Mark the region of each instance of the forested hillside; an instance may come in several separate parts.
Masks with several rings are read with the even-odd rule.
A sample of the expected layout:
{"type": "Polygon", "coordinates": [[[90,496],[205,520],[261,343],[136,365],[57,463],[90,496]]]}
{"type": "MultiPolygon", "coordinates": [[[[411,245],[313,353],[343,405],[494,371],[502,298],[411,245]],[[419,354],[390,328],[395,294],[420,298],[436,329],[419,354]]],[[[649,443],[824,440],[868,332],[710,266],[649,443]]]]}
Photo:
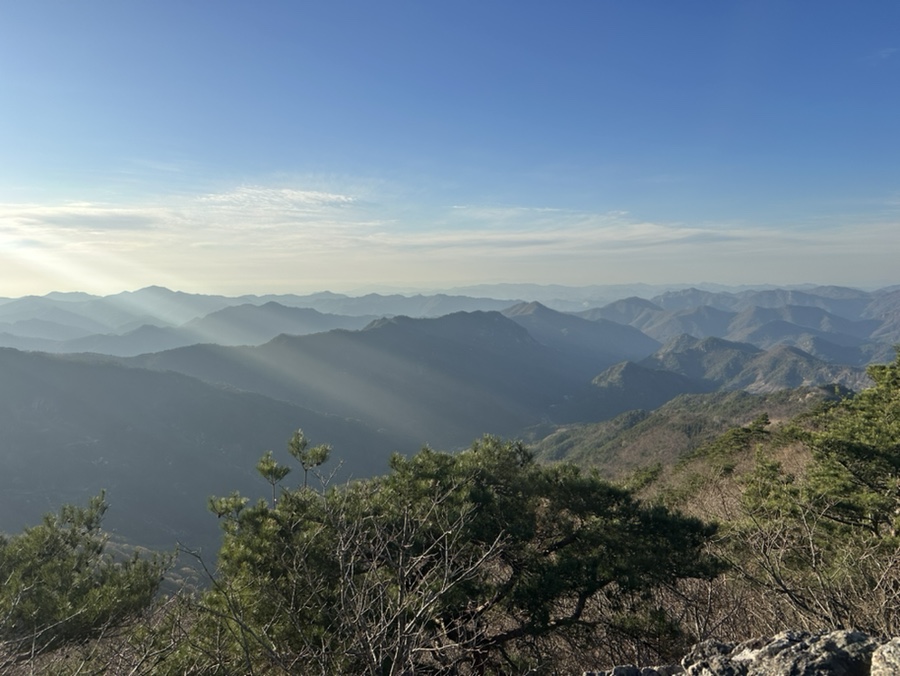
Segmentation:
{"type": "Polygon", "coordinates": [[[399,440],[355,421],[322,414],[256,394],[217,387],[176,373],[127,368],[102,358],[62,357],[0,349],[0,370],[3,374],[0,403],[0,531],[15,532],[65,503],[80,503],[104,490],[113,509],[105,523],[108,529],[138,545],[172,550],[177,543],[211,552],[217,547],[216,529],[205,514],[208,495],[234,488],[256,494],[252,461],[261,449],[282,447],[286,438],[301,425],[315,438],[328,439],[335,445],[341,479],[384,472],[391,452],[405,449],[399,440]]]}
{"type": "MultiPolygon", "coordinates": [[[[69,672],[92,669],[149,673],[400,673],[412,670],[439,673],[526,673],[533,670],[565,671],[626,661],[646,664],[677,660],[691,643],[710,638],[729,641],[796,628],[814,630],[853,627],[879,636],[900,634],[899,559],[900,354],[892,364],[870,366],[873,386],[855,395],[828,397],[812,391],[763,400],[771,409],[682,455],[678,460],[614,485],[569,463],[539,464],[524,444],[487,437],[455,455],[426,450],[410,458],[395,457],[384,476],[328,487],[309,479],[329,463],[331,450],[295,432],[283,453],[265,453],[256,465],[260,485],[269,484],[270,496],[254,501],[236,492],[211,498],[209,519],[219,518],[223,540],[216,565],[206,560],[210,588],[152,598],[166,561],[136,558],[127,563],[107,555],[99,524],[106,508],[101,496],[84,509],[70,507],[23,533],[0,540],[0,570],[7,582],[0,597],[0,656],[5,670],[69,672]],[[791,419],[776,419],[811,397],[816,407],[791,419]],[[125,596],[112,591],[126,584],[135,593],[125,596]]],[[[695,399],[697,406],[671,405],[676,416],[723,404],[734,413],[749,414],[748,395],[730,395],[730,401],[695,399]]]]}
{"type": "Polygon", "coordinates": [[[697,449],[709,443],[732,427],[741,427],[765,413],[774,422],[783,422],[846,395],[848,391],[826,387],[802,387],[769,394],[752,394],[742,391],[699,394],[681,394],[654,410],[638,409],[630,410],[604,422],[577,425],[561,426],[550,434],[535,440],[532,446],[538,459],[546,462],[565,461],[596,469],[607,479],[625,479],[638,470],[652,470],[673,466],[697,449]]]}

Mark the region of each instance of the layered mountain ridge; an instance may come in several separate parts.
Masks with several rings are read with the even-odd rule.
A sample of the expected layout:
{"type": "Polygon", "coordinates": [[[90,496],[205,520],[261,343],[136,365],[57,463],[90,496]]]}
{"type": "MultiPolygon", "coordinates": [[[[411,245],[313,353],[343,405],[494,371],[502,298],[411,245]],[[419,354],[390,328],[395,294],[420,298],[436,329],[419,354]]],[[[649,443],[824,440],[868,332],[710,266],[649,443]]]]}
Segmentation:
{"type": "Polygon", "coordinates": [[[112,505],[110,525],[132,540],[160,546],[176,540],[208,542],[216,524],[206,518],[204,496],[240,489],[249,495],[267,488],[252,470],[263,450],[282,452],[289,434],[302,427],[315,443],[333,443],[337,480],[383,472],[391,453],[411,454],[425,444],[444,449],[460,448],[486,433],[538,440],[641,410],[643,415],[679,397],[738,393],[752,398],[819,386],[858,389],[867,385],[863,365],[892,353],[891,340],[900,325],[900,291],[858,292],[831,287],[798,291],[673,291],[649,298],[628,297],[574,314],[544,303],[450,296],[370,296],[352,299],[338,294],[242,297],[200,296],[153,288],[109,297],[63,294],[0,301],[0,363],[3,404],[0,503],[4,517],[0,530],[14,530],[62,502],[79,502],[106,486],[112,505]],[[141,500],[155,507],[140,516],[141,500]],[[700,298],[712,302],[707,306],[687,306],[700,298]],[[412,309],[412,315],[383,310],[412,309]]]}

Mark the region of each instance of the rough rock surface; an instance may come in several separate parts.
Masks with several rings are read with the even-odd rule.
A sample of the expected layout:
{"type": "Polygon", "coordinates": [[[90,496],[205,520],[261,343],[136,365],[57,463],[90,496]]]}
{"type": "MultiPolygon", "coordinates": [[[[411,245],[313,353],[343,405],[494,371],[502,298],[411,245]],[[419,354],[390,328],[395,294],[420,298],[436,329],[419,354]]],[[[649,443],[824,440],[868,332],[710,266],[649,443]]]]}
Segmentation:
{"type": "Polygon", "coordinates": [[[679,665],[672,665],[652,667],[636,667],[632,665],[618,666],[611,670],[596,672],[584,672],[583,676],[673,676],[684,673],[683,668],[679,665]]]}
{"type": "Polygon", "coordinates": [[[872,656],[870,676],[891,676],[900,675],[900,638],[894,638],[876,649],[872,656]]]}
{"type": "Polygon", "coordinates": [[[824,633],[814,633],[787,631],[770,637],[756,639],[737,644],[707,641],[695,645],[682,660],[680,665],[640,668],[632,666],[624,666],[602,672],[585,672],[585,676],[672,676],[677,673],[691,676],[826,676],[900,676],[900,637],[884,642],[859,631],[836,631],[824,633]]]}
{"type": "Polygon", "coordinates": [[[788,631],[766,639],[757,639],[734,645],[708,641],[696,645],[681,662],[685,672],[691,676],[763,676],[767,674],[832,674],[836,676],[866,676],[870,674],[872,654],[879,645],[878,641],[861,632],[838,631],[825,634],[814,634],[788,631]]]}

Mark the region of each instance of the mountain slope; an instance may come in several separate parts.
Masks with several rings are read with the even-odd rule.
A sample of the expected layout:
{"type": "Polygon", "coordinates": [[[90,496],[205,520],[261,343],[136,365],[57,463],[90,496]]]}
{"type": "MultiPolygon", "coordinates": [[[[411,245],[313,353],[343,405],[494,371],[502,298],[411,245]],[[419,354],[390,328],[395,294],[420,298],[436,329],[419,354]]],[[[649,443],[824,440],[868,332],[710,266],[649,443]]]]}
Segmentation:
{"type": "Polygon", "coordinates": [[[594,378],[590,387],[581,388],[553,409],[552,419],[560,424],[603,420],[633,409],[653,410],[680,395],[712,392],[718,390],[743,390],[754,393],[768,393],[804,386],[817,386],[835,383],[847,388],[859,390],[869,384],[868,378],[862,369],[827,363],[793,347],[780,345],[766,351],[745,343],[735,343],[718,338],[699,339],[684,335],[670,341],[654,354],[637,363],[625,362],[615,365],[594,378]]]}
{"type": "Polygon", "coordinates": [[[271,340],[280,334],[303,335],[338,329],[354,330],[363,328],[375,318],[371,316],[346,316],[322,313],[310,308],[289,307],[272,301],[260,305],[248,304],[227,307],[200,318],[193,319],[180,327],[181,333],[197,338],[192,342],[208,342],[223,345],[258,345],[271,340]]]}
{"type": "Polygon", "coordinates": [[[308,408],[356,418],[399,434],[419,444],[428,443],[440,447],[460,446],[485,433],[510,434],[544,417],[551,404],[592,376],[574,371],[556,352],[536,342],[522,327],[496,312],[453,313],[436,319],[395,318],[378,320],[361,331],[338,330],[304,336],[281,336],[260,347],[195,346],[136,358],[127,362],[149,368],[174,370],[201,378],[291,401],[308,408]]]}
{"type": "Polygon", "coordinates": [[[624,412],[637,409],[653,410],[680,394],[707,392],[715,388],[710,384],[667,370],[649,368],[635,363],[626,361],[611,367],[594,378],[590,385],[579,389],[576,393],[554,408],[553,420],[560,424],[607,420],[624,412]]]}
{"type": "Polygon", "coordinates": [[[577,316],[556,311],[536,302],[518,304],[506,309],[502,314],[526,329],[531,336],[540,343],[556,350],[576,363],[587,372],[596,372],[620,361],[640,359],[654,352],[660,343],[634,328],[601,318],[591,321],[577,316]]]}
{"type": "Polygon", "coordinates": [[[728,326],[729,339],[738,340],[738,334],[751,332],[770,323],[779,321],[798,327],[815,330],[822,333],[843,335],[860,339],[868,339],[881,323],[876,320],[850,320],[817,307],[786,305],[777,307],[762,307],[756,306],[743,310],[735,316],[728,326]]]}
{"type": "Polygon", "coordinates": [[[707,338],[699,339],[689,335],[682,335],[666,343],[658,352],[642,361],[642,365],[649,368],[671,371],[699,381],[706,381],[713,385],[721,385],[738,376],[751,360],[763,353],[761,349],[747,343],[739,343],[717,338],[707,338]]]}
{"type": "Polygon", "coordinates": [[[264,296],[247,300],[254,303],[272,301],[288,306],[312,308],[320,312],[348,316],[395,316],[400,315],[419,318],[424,317],[432,318],[459,312],[490,311],[500,311],[515,302],[511,300],[499,300],[491,298],[477,298],[444,294],[424,295],[418,294],[410,296],[396,294],[388,295],[373,293],[353,298],[342,294],[322,293],[308,296],[264,296]]]}
{"type": "Polygon", "coordinates": [[[643,322],[632,324],[657,340],[663,342],[683,334],[689,334],[699,337],[724,336],[735,313],[708,306],[697,307],[666,312],[646,317],[643,322]]]}
{"type": "Polygon", "coordinates": [[[786,345],[777,345],[766,351],[745,343],[737,343],[716,338],[696,339],[688,335],[666,344],[659,352],[642,361],[641,365],[655,369],[665,369],[706,383],[715,388],[730,390],[741,389],[753,392],[771,392],[782,389],[835,383],[856,390],[868,385],[869,381],[863,369],[828,363],[796,348],[786,345]]]}
{"type": "Polygon", "coordinates": [[[9,333],[0,333],[0,346],[57,353],[79,353],[86,352],[123,357],[129,357],[202,343],[212,343],[222,345],[258,345],[269,341],[282,333],[300,335],[340,328],[359,329],[371,321],[372,317],[349,317],[323,314],[311,309],[287,307],[271,301],[262,305],[245,304],[223,308],[203,317],[196,318],[179,327],[144,324],[120,333],[87,334],[74,328],[56,325],[43,331],[60,336],[77,331],[77,338],[51,340],[38,336],[28,337],[25,329],[31,328],[31,335],[48,322],[35,326],[40,320],[32,320],[26,325],[24,320],[8,325],[0,324],[0,330],[8,326],[9,333]]]}
{"type": "Polygon", "coordinates": [[[272,448],[285,464],[292,462],[285,451],[286,442],[294,430],[302,427],[312,441],[334,444],[334,467],[342,459],[341,476],[366,476],[386,470],[389,453],[416,449],[360,423],[318,413],[264,396],[224,389],[182,375],[130,368],[98,358],[64,357],[0,349],[0,530],[13,532],[40,520],[42,514],[65,503],[82,503],[104,488],[111,506],[105,526],[142,545],[172,548],[178,539],[191,547],[215,548],[218,538],[217,525],[205,506],[211,494],[226,494],[238,488],[250,495],[264,495],[266,486],[253,469],[262,452],[272,448]]]}
{"type": "Polygon", "coordinates": [[[560,427],[532,445],[537,458],[544,461],[566,461],[599,470],[605,477],[612,479],[623,478],[635,470],[656,465],[671,466],[697,448],[713,440],[731,427],[745,425],[764,413],[773,421],[789,419],[835,397],[833,391],[823,388],[800,388],[769,394],[752,394],[741,391],[680,395],[654,411],[639,410],[627,412],[611,420],[598,423],[560,427]]]}
{"type": "Polygon", "coordinates": [[[648,300],[637,297],[629,297],[608,304],[602,307],[576,313],[577,315],[589,320],[604,319],[634,326],[638,326],[646,319],[643,319],[665,311],[662,308],[648,300]]]}

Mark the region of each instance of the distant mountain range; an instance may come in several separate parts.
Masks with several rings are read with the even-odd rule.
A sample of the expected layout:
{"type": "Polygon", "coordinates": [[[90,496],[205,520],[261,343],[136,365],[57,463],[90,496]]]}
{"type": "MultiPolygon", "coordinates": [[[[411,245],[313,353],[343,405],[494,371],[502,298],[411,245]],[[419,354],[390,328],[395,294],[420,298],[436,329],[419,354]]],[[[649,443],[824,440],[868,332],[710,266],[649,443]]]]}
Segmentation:
{"type": "Polygon", "coordinates": [[[262,305],[246,304],[226,307],[201,317],[195,318],[177,327],[145,324],[125,332],[84,335],[67,339],[53,338],[77,330],[70,327],[40,320],[22,320],[8,326],[5,335],[0,333],[0,342],[3,346],[57,353],[76,353],[87,352],[117,356],[130,356],[204,343],[224,345],[259,345],[281,334],[303,335],[340,328],[349,329],[360,329],[375,318],[323,314],[314,309],[289,307],[270,301],[262,305]],[[41,322],[40,333],[32,328],[30,337],[23,334],[35,322],[41,322]],[[19,331],[17,336],[10,331],[19,331]]]}
{"type": "Polygon", "coordinates": [[[654,351],[660,344],[633,328],[609,321],[596,323],[533,303],[516,305],[503,313],[489,312],[457,313],[438,318],[418,319],[399,317],[377,320],[360,331],[340,330],[302,336],[283,336],[258,347],[194,346],[140,356],[123,361],[130,366],[172,371],[289,401],[307,408],[361,420],[401,438],[442,447],[460,447],[485,432],[509,435],[535,424],[604,420],[632,408],[654,409],[679,394],[731,390],[761,392],[831,383],[858,390],[869,382],[862,368],[830,363],[788,345],[779,344],[767,350],[745,343],[683,335],[654,351]]]}
{"type": "Polygon", "coordinates": [[[230,297],[182,293],[154,287],[102,297],[79,294],[61,294],[0,300],[0,346],[61,353],[90,352],[128,356],[202,343],[229,345],[259,345],[282,333],[301,335],[339,328],[359,329],[375,318],[396,316],[437,317],[456,312],[501,310],[511,317],[529,302],[517,300],[514,291],[533,292],[547,309],[571,312],[594,322],[601,319],[631,326],[656,341],[664,342],[685,333],[699,338],[718,337],[766,348],[787,343],[832,362],[859,365],[891,358],[891,346],[900,341],[900,290],[891,288],[870,292],[840,287],[819,287],[730,291],[684,288],[646,297],[631,296],[592,306],[587,303],[620,291],[639,291],[647,294],[663,287],[644,285],[572,288],[530,285],[473,288],[508,292],[497,298],[442,294],[405,296],[370,294],[359,298],[326,292],[301,296],[292,294],[230,297]]]}
{"type": "Polygon", "coordinates": [[[411,440],[439,447],[459,447],[486,432],[512,434],[541,417],[551,404],[575,388],[583,376],[569,357],[535,340],[522,326],[496,312],[473,312],[426,319],[399,317],[377,320],[361,331],[340,330],[303,336],[281,336],[259,347],[194,346],[127,359],[124,363],[143,368],[173,371],[292,402],[316,410],[359,419],[411,440]]]}
{"type": "Polygon", "coordinates": [[[637,329],[612,321],[603,319],[591,320],[553,310],[537,302],[518,304],[504,310],[502,314],[527,330],[529,334],[540,343],[555,350],[574,362],[580,373],[599,371],[623,359],[641,359],[654,351],[660,346],[659,342],[637,329]]]}
{"type": "Polygon", "coordinates": [[[767,348],[782,344],[795,346],[827,361],[852,365],[864,365],[873,361],[891,360],[893,354],[892,345],[900,341],[900,292],[869,293],[858,292],[841,296],[834,287],[823,287],[832,295],[826,296],[790,291],[746,292],[742,294],[709,293],[692,289],[664,294],[652,300],[633,297],[579,313],[582,317],[593,320],[606,319],[629,325],[662,342],[686,334],[699,338],[717,337],[767,348]]]}
{"type": "Polygon", "coordinates": [[[0,353],[0,529],[14,530],[63,502],[79,502],[105,486],[112,504],[108,525],[137,542],[162,546],[179,539],[211,546],[216,528],[194,497],[237,490],[261,495],[264,486],[252,469],[263,450],[281,452],[292,431],[302,427],[314,441],[335,444],[335,457],[344,459],[337,479],[383,471],[392,452],[412,453],[424,444],[443,449],[459,448],[486,433],[534,438],[578,431],[638,409],[641,417],[676,398],[741,392],[772,396],[789,388],[830,385],[856,389],[866,386],[865,363],[892,359],[894,342],[900,342],[900,289],[866,292],[835,287],[813,287],[800,290],[670,290],[650,298],[631,296],[573,313],[543,302],[449,295],[349,297],[325,292],[308,296],[202,296],[154,287],[108,297],[66,294],[0,300],[0,353]]]}

